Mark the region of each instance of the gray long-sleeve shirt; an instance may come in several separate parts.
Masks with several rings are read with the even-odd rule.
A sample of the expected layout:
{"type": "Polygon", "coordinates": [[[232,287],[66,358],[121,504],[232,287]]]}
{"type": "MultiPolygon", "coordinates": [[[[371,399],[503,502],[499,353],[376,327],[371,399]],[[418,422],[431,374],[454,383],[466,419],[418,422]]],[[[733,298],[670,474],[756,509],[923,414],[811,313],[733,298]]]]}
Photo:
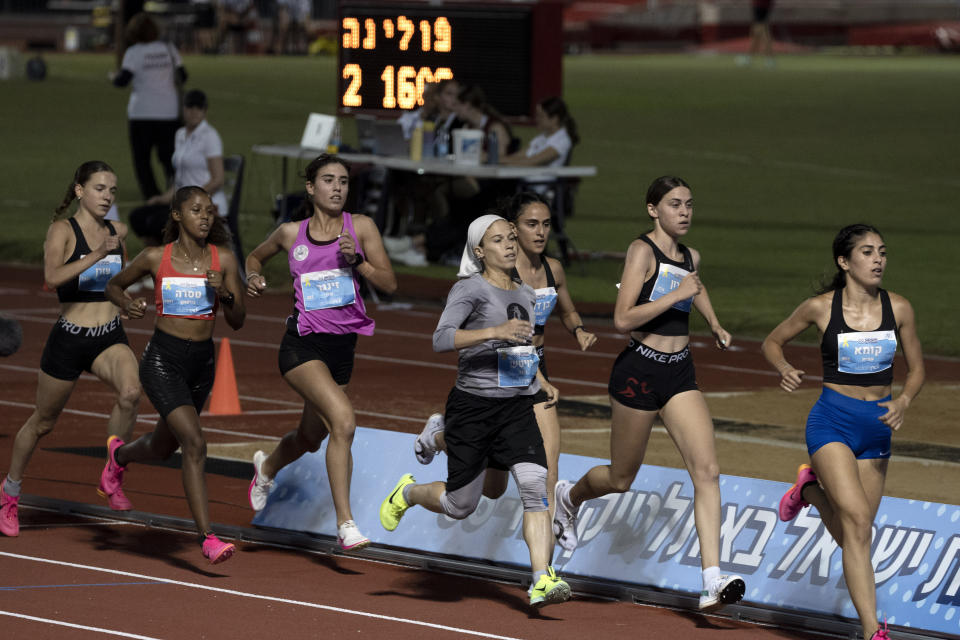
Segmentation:
{"type": "MultiPolygon", "coordinates": [[[[500,326],[512,318],[519,318],[532,323],[534,317],[535,293],[530,286],[523,284],[512,290],[503,290],[493,285],[478,274],[454,283],[448,296],[445,308],[433,336],[433,347],[436,352],[455,350],[455,335],[457,330],[474,330],[500,326]]],[[[519,364],[514,354],[519,343],[497,340],[488,340],[482,343],[459,350],[458,375],[456,387],[463,391],[485,397],[509,397],[535,394],[541,387],[536,377],[527,386],[501,386],[511,378],[511,364],[515,368],[519,364]]],[[[525,367],[529,374],[529,360],[525,359],[525,367]]],[[[519,356],[523,361],[527,356],[519,356]]]]}

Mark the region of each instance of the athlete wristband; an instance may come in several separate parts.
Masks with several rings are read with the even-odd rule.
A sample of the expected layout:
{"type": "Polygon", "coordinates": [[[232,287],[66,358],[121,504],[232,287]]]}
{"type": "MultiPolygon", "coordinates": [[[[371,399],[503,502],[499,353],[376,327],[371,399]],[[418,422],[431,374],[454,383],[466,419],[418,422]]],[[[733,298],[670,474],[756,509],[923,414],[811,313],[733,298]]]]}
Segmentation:
{"type": "Polygon", "coordinates": [[[578,325],[572,329],[574,330],[572,331],[573,335],[576,335],[577,331],[581,330],[585,330],[583,325],[581,324],[582,325],[578,325]]]}
{"type": "Polygon", "coordinates": [[[232,307],[235,301],[235,295],[231,292],[224,296],[219,296],[219,299],[222,304],[232,307]]]}
{"type": "Polygon", "coordinates": [[[351,264],[350,266],[354,268],[356,268],[365,261],[363,254],[357,253],[355,253],[356,261],[351,264]]]}

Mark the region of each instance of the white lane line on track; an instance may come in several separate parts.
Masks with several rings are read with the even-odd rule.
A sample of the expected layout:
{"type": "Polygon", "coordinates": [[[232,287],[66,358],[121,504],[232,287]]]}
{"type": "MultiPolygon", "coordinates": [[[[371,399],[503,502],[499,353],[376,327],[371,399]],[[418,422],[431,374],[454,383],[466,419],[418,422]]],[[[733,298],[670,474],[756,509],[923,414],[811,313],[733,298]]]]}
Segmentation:
{"type": "Polygon", "coordinates": [[[103,628],[84,625],[46,618],[37,617],[13,612],[0,610],[0,615],[2,615],[29,620],[34,622],[38,622],[88,631],[92,631],[104,634],[126,638],[130,638],[142,640],[161,640],[158,638],[134,634],[103,628]]]}
{"type": "MultiPolygon", "coordinates": [[[[519,640],[515,638],[417,620],[397,617],[309,602],[246,592],[194,583],[99,567],[5,552],[0,552],[0,556],[56,565],[160,582],[172,585],[253,599],[292,605],[369,618],[430,628],[468,635],[503,640],[519,640]]],[[[126,637],[144,638],[144,636],[135,636],[131,635],[126,637]]]]}

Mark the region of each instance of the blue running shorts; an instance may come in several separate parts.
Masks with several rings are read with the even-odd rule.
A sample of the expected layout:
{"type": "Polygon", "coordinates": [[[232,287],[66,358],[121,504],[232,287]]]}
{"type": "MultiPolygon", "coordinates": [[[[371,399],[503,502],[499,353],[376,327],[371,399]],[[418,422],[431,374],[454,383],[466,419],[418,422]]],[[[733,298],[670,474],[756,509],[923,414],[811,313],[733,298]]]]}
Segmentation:
{"type": "Polygon", "coordinates": [[[809,414],[806,425],[806,442],[810,457],[821,447],[832,442],[840,442],[849,447],[857,459],[890,458],[892,429],[878,419],[887,412],[886,408],[878,406],[878,402],[885,402],[891,399],[889,395],[879,401],[865,401],[846,396],[829,388],[823,388],[821,395],[809,414]]]}

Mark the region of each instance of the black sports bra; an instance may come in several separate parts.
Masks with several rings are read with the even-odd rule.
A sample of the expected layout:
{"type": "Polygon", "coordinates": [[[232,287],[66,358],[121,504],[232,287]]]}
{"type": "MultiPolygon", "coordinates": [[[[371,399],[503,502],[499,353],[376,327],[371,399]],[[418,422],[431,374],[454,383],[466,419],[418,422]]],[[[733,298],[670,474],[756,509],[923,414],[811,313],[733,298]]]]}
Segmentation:
{"type": "MultiPolygon", "coordinates": [[[[657,264],[656,272],[643,284],[636,305],[641,305],[660,298],[678,286],[683,277],[694,270],[692,255],[689,249],[683,244],[677,245],[683,256],[683,261],[676,261],[667,257],[648,236],[643,235],[639,237],[652,248],[657,264]]],[[[691,298],[677,303],[659,315],[633,330],[640,332],[666,336],[681,336],[689,334],[689,314],[693,299],[691,298]]]]}
{"type": "MultiPolygon", "coordinates": [[[[121,244],[106,256],[69,281],[57,287],[57,294],[60,302],[94,302],[107,301],[104,292],[107,281],[123,269],[123,249],[121,244]]],[[[92,251],[86,241],[78,222],[72,217],[68,219],[76,239],[74,251],[64,264],[68,264],[79,260],[92,251]]],[[[116,236],[116,231],[110,221],[104,221],[111,236],[116,236]]]]}
{"type": "Polygon", "coordinates": [[[843,318],[842,299],[843,289],[836,289],[833,294],[830,319],[821,341],[821,352],[824,382],[855,386],[889,386],[893,380],[893,363],[897,345],[897,335],[896,322],[888,292],[883,289],[879,290],[882,309],[881,325],[874,331],[857,331],[847,326],[843,318]]]}

